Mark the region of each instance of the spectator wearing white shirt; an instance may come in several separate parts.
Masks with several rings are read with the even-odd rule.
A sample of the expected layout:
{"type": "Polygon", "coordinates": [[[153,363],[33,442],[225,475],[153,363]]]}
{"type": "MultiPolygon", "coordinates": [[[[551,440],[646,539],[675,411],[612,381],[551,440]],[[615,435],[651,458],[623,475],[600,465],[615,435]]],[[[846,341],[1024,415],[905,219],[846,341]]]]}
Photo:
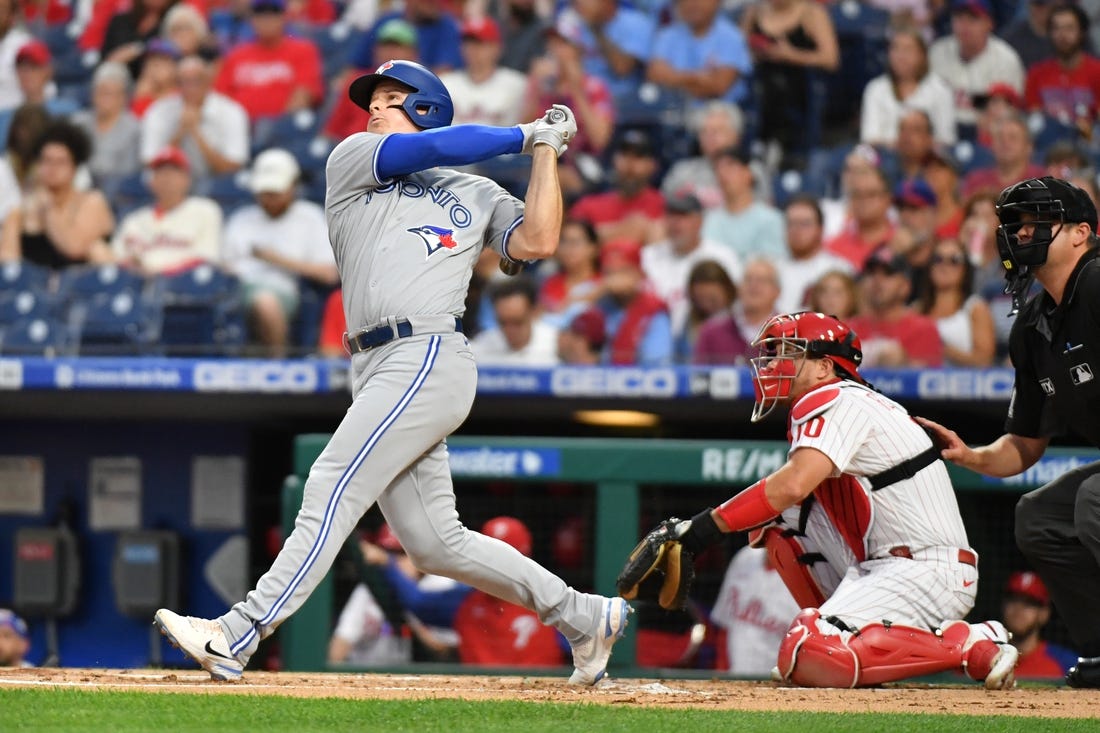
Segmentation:
{"type": "Polygon", "coordinates": [[[460,51],[466,68],[445,73],[440,76],[454,103],[454,118],[452,124],[482,124],[498,126],[519,124],[527,87],[527,77],[518,71],[498,65],[502,50],[500,28],[491,17],[466,20],[462,25],[460,51]]]}
{"type": "Polygon", "coordinates": [[[16,0],[0,0],[0,110],[7,110],[17,108],[24,100],[15,69],[17,52],[33,38],[21,27],[17,25],[16,0]]]}
{"type": "Polygon", "coordinates": [[[700,155],[676,161],[662,180],[661,191],[666,197],[687,189],[695,195],[706,209],[722,206],[723,195],[716,179],[711,157],[721,150],[740,146],[744,124],[744,115],[737,105],[724,101],[712,101],[690,116],[689,125],[696,135],[700,155]]]}
{"type": "Polygon", "coordinates": [[[289,326],[300,305],[299,278],[305,278],[334,288],[340,280],[328,237],[326,219],[320,205],[297,198],[300,170],[295,158],[283,149],[271,148],[257,156],[252,167],[250,184],[257,203],[243,208],[232,215],[225,228],[223,258],[227,267],[240,276],[250,317],[253,340],[263,346],[271,357],[286,356],[289,338],[289,326]]]}
{"type": "Polygon", "coordinates": [[[788,250],[790,258],[779,270],[781,286],[780,294],[776,307],[777,312],[788,313],[803,310],[812,287],[824,274],[831,271],[852,272],[852,265],[846,260],[823,250],[823,215],[816,198],[808,195],[796,195],[789,200],[784,209],[788,250]]]}
{"type": "Polygon", "coordinates": [[[716,261],[736,284],[741,278],[742,267],[739,258],[730,248],[720,243],[702,237],[703,209],[699,199],[688,190],[665,200],[667,239],[645,246],[642,250],[642,268],[654,291],[668,306],[672,327],[673,338],[677,338],[684,329],[690,305],[687,295],[688,275],[699,261],[708,260],[716,261]]]}
{"type": "Polygon", "coordinates": [[[472,340],[471,345],[478,364],[484,366],[516,366],[543,367],[556,365],[559,360],[557,352],[558,340],[557,329],[539,320],[537,306],[537,286],[528,276],[521,275],[493,283],[490,296],[496,319],[496,327],[484,331],[472,340]]]}
{"type": "Polygon", "coordinates": [[[861,109],[860,140],[865,143],[893,148],[896,143],[899,123],[906,107],[925,110],[932,122],[936,142],[946,146],[956,142],[956,126],[952,87],[930,70],[926,42],[917,29],[898,29],[892,35],[889,46],[887,71],[869,82],[864,90],[861,109]]]}
{"type": "Polygon", "coordinates": [[[936,41],[929,50],[930,67],[954,89],[957,125],[971,127],[976,125],[978,116],[974,104],[976,96],[985,95],[992,85],[999,82],[1007,83],[1018,93],[1022,94],[1024,86],[1024,68],[1016,51],[1003,40],[993,35],[992,9],[989,0],[951,0],[951,34],[936,41]]]}
{"type": "Polygon", "coordinates": [[[179,273],[205,262],[216,262],[220,254],[222,215],[219,205],[211,199],[189,195],[191,186],[190,165],[185,154],[179,148],[167,147],[147,163],[151,171],[149,186],[153,194],[154,204],[139,209],[125,217],[116,231],[112,243],[112,257],[121,264],[135,268],[147,275],[179,273]]]}
{"type": "Polygon", "coordinates": [[[149,160],[163,147],[170,145],[181,148],[190,160],[195,187],[201,190],[210,177],[234,173],[247,163],[249,152],[249,121],[246,110],[236,101],[212,90],[213,74],[208,62],[195,55],[183,59],[178,66],[179,93],[160,98],[149,107],[142,120],[142,159],[149,160]]]}

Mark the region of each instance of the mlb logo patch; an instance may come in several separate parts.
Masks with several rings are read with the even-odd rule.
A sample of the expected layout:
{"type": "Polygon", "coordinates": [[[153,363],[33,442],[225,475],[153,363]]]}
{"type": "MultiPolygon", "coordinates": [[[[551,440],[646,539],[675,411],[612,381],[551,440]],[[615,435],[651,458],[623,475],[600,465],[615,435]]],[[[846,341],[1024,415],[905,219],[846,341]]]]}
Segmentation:
{"type": "Polygon", "coordinates": [[[1040,385],[1044,393],[1049,396],[1055,394],[1055,389],[1052,380],[1049,378],[1045,378],[1040,381],[1040,385]]]}
{"type": "Polygon", "coordinates": [[[1073,383],[1077,386],[1093,380],[1094,376],[1089,363],[1082,363],[1071,368],[1071,375],[1073,383]]]}

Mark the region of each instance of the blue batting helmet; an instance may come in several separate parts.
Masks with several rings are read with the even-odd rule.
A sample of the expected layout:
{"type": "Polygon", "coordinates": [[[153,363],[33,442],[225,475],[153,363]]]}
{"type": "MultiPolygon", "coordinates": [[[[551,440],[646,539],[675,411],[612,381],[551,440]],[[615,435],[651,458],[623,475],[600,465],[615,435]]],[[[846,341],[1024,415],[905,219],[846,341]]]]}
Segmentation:
{"type": "Polygon", "coordinates": [[[352,83],[349,89],[349,99],[361,108],[369,110],[370,99],[377,85],[386,79],[399,82],[412,90],[401,106],[412,122],[421,129],[444,127],[451,124],[454,110],[451,98],[446,88],[437,76],[427,68],[415,62],[404,60],[392,60],[384,63],[374,73],[361,76],[352,83]]]}

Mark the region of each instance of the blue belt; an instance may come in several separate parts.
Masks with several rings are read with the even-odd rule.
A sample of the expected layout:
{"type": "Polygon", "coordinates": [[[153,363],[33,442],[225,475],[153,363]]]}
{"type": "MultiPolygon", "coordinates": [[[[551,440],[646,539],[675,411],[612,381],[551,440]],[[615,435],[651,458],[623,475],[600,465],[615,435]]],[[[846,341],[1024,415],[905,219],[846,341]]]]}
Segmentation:
{"type": "MultiPolygon", "coordinates": [[[[362,331],[356,334],[347,334],[346,338],[348,351],[353,354],[369,350],[387,343],[398,338],[405,338],[414,335],[413,325],[406,319],[396,321],[396,330],[388,325],[384,325],[362,331]]],[[[454,330],[459,333],[463,332],[460,317],[454,316],[454,330]]]]}

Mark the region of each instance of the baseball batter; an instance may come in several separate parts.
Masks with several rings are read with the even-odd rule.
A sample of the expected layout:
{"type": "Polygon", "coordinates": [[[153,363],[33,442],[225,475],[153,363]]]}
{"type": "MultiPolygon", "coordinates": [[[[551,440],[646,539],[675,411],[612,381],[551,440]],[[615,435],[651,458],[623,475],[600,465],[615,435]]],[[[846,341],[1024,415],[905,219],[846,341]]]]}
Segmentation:
{"type": "Polygon", "coordinates": [[[542,621],[557,628],[572,643],[574,667],[571,683],[590,686],[603,677],[613,643],[624,631],[630,609],[624,600],[580,593],[506,543],[468,530],[459,520],[447,458],[446,437],[464,421],[473,403],[477,374],[473,355],[459,325],[474,262],[484,246],[493,247],[508,265],[554,254],[563,213],[556,161],[577,129],[572,111],[559,105],[535,122],[504,128],[475,125],[450,126],[453,109],[447,90],[433,73],[412,61],[392,61],[357,79],[348,90],[352,101],[372,113],[367,131],[348,137],[333,150],[327,164],[326,216],[343,287],[354,396],[352,405],[309,474],[295,527],[273,564],[245,599],[217,620],[181,616],[163,608],[155,614],[155,625],[216,679],[238,679],[258,644],[300,607],[326,573],[357,520],[376,502],[415,565],[426,573],[445,575],[536,612],[542,621]],[[487,178],[438,167],[468,165],[503,154],[524,152],[532,156],[531,179],[524,203],[487,178]]]}
{"type": "Polygon", "coordinates": [[[761,355],[751,360],[757,394],[752,420],[758,421],[780,404],[789,404],[788,430],[792,448],[784,466],[713,510],[707,509],[688,521],[668,520],[651,533],[656,540],[678,542],[688,561],[727,532],[752,530],[751,541],[766,548],[801,610],[790,625],[778,651],[777,677],[799,685],[821,687],[866,686],[960,668],[990,689],[1013,686],[1017,652],[1000,622],[971,625],[961,620],[974,605],[978,575],[976,554],[970,548],[946,469],[930,439],[900,405],[872,389],[857,372],[862,356],[859,339],[846,325],[831,316],[807,312],[773,317],[754,341],[761,355]]]}

